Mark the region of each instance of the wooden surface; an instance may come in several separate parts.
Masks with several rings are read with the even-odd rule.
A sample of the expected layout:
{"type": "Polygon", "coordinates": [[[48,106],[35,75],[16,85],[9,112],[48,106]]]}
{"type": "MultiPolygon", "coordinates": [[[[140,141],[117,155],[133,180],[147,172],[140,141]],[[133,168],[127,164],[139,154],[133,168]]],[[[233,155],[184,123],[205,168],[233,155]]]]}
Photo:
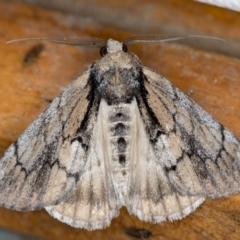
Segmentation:
{"type": "MultiPolygon", "coordinates": [[[[139,33],[157,33],[182,34],[196,34],[221,37],[228,40],[226,45],[222,43],[205,39],[196,39],[191,42],[192,46],[233,56],[240,58],[240,47],[239,49],[240,33],[239,28],[240,16],[239,12],[230,11],[230,10],[208,5],[191,0],[129,0],[125,1],[113,0],[90,0],[86,1],[80,0],[29,0],[10,0],[12,1],[33,3],[50,9],[59,10],[79,17],[79,25],[81,25],[81,17],[86,17],[108,26],[112,26],[116,29],[121,29],[133,31],[139,33]]],[[[185,41],[185,44],[190,43],[185,41]]]]}
{"type": "MultiPolygon", "coordinates": [[[[100,57],[97,49],[85,49],[47,43],[43,43],[45,47],[36,58],[26,64],[24,60],[28,52],[40,42],[31,41],[6,45],[7,40],[26,37],[39,37],[92,36],[106,39],[111,38],[119,40],[134,33],[120,29],[102,25],[89,18],[81,18],[61,13],[25,5],[0,1],[0,51],[1,55],[0,62],[0,156],[7,148],[31,123],[70,81],[86,70],[91,63],[100,57]]],[[[0,208],[0,226],[10,229],[48,239],[67,239],[71,240],[78,239],[84,240],[93,239],[132,239],[123,232],[123,227],[134,227],[150,229],[154,235],[150,239],[172,239],[176,240],[189,239],[199,240],[216,239],[238,239],[240,235],[240,194],[223,199],[207,200],[193,213],[184,219],[171,223],[155,224],[143,223],[133,216],[129,216],[126,209],[122,209],[119,217],[113,220],[111,226],[103,230],[89,232],[85,230],[72,228],[52,218],[44,210],[24,213],[0,208]]],[[[163,75],[183,91],[191,96],[195,101],[235,134],[240,140],[240,63],[239,59],[205,51],[198,50],[173,43],[166,44],[134,46],[130,49],[141,59],[143,64],[157,71],[163,75]]],[[[221,14],[221,9],[209,7],[209,17],[214,8],[214,14],[221,14]]],[[[231,26],[231,22],[226,19],[225,24],[229,24],[229,29],[236,26],[231,26]]],[[[225,33],[228,38],[232,38],[231,34],[225,33]]],[[[140,19],[144,20],[144,16],[139,16],[140,19]]],[[[197,9],[201,5],[197,4],[197,9]]],[[[204,6],[206,12],[208,8],[204,6]]]]}

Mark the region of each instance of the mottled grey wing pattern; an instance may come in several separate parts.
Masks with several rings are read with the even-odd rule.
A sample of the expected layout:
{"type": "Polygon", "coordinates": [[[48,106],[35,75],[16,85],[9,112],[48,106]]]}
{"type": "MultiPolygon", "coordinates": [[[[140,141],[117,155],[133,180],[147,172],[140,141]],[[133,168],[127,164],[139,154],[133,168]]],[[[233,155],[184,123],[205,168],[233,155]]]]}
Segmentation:
{"type": "Polygon", "coordinates": [[[147,106],[144,106],[144,93],[137,99],[139,108],[136,106],[134,114],[135,118],[131,135],[132,139],[132,143],[130,168],[131,170],[129,175],[130,179],[128,186],[128,194],[126,204],[128,211],[136,216],[143,221],[148,221],[156,223],[166,221],[167,219],[171,221],[173,220],[180,219],[184,217],[196,209],[205,199],[205,198],[197,196],[191,196],[183,194],[175,189],[171,183],[165,170],[164,163],[160,162],[159,156],[164,156],[165,152],[160,149],[157,150],[153,148],[152,143],[149,139],[146,130],[149,125],[153,127],[152,131],[158,130],[158,126],[154,126],[154,122],[150,122],[155,119],[147,112],[149,110],[147,106]]]}
{"type": "Polygon", "coordinates": [[[74,191],[72,191],[71,196],[65,201],[59,204],[46,207],[46,209],[51,215],[59,220],[77,228],[84,228],[90,230],[101,229],[110,225],[112,218],[117,216],[119,213],[119,209],[121,205],[118,197],[119,189],[115,188],[114,185],[112,175],[112,169],[111,165],[113,161],[111,157],[108,135],[108,126],[109,128],[108,119],[108,104],[103,100],[101,100],[98,111],[97,117],[94,126],[93,132],[89,146],[87,162],[84,168],[84,171],[74,191]]]}
{"type": "Polygon", "coordinates": [[[49,106],[25,131],[9,148],[4,155],[0,162],[0,204],[5,207],[20,210],[30,210],[39,209],[47,205],[58,203],[66,199],[75,187],[80,177],[81,173],[86,161],[86,148],[78,141],[73,140],[77,132],[79,125],[83,119],[88,107],[88,97],[90,89],[88,82],[89,73],[86,72],[68,85],[63,91],[49,106]]]}
{"type": "Polygon", "coordinates": [[[231,132],[219,123],[192,100],[163,77],[149,69],[144,68],[144,73],[146,77],[145,83],[145,87],[147,91],[147,101],[150,106],[149,115],[158,120],[158,122],[151,123],[156,126],[152,129],[148,125],[149,120],[146,114],[142,114],[149,135],[157,158],[175,189],[180,193],[191,196],[197,196],[214,198],[228,196],[240,191],[240,142],[235,138],[231,132]]]}

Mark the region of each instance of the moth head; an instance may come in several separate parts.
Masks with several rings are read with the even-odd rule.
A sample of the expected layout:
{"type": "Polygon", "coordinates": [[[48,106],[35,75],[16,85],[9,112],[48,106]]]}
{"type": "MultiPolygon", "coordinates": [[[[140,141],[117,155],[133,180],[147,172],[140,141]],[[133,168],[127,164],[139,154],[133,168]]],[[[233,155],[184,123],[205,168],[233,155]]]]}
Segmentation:
{"type": "Polygon", "coordinates": [[[112,53],[120,51],[126,52],[128,51],[127,46],[125,43],[123,43],[110,39],[109,39],[106,44],[106,46],[101,47],[100,52],[101,56],[105,56],[108,53],[112,53]]]}
{"type": "Polygon", "coordinates": [[[138,93],[143,77],[141,62],[139,60],[136,55],[127,52],[127,46],[123,43],[111,39],[107,41],[106,46],[102,47],[100,51],[102,58],[93,64],[91,68],[91,79],[98,95],[106,99],[109,103],[128,102],[138,93]]]}

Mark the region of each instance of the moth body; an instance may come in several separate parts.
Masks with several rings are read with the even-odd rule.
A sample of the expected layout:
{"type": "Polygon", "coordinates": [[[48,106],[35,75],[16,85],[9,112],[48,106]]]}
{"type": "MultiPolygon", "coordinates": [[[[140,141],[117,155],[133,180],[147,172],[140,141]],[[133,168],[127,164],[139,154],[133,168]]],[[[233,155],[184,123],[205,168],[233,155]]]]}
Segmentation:
{"type": "Polygon", "coordinates": [[[132,146],[135,136],[133,131],[136,112],[136,95],[140,94],[140,83],[143,77],[141,64],[136,56],[122,51],[122,43],[115,41],[110,41],[108,47],[108,54],[92,65],[90,72],[90,78],[94,87],[95,85],[96,97],[101,98],[98,118],[100,118],[108,126],[105,138],[101,140],[106,144],[109,155],[105,157],[109,159],[109,163],[112,175],[112,180],[121,205],[126,205],[127,192],[129,182],[132,152],[132,146]]]}

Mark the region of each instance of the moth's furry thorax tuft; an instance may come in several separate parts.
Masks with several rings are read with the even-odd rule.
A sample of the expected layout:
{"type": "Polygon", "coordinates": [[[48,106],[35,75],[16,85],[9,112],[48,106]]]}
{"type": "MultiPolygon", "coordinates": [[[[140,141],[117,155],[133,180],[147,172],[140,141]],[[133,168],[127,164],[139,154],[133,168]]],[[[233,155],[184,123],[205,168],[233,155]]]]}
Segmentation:
{"type": "Polygon", "coordinates": [[[90,72],[90,76],[91,82],[98,96],[106,99],[109,104],[115,104],[121,102],[127,102],[131,100],[135,96],[139,93],[140,86],[143,79],[143,75],[142,68],[141,64],[139,60],[135,55],[131,53],[127,53],[120,50],[119,51],[106,54],[106,55],[92,65],[90,72]]]}

